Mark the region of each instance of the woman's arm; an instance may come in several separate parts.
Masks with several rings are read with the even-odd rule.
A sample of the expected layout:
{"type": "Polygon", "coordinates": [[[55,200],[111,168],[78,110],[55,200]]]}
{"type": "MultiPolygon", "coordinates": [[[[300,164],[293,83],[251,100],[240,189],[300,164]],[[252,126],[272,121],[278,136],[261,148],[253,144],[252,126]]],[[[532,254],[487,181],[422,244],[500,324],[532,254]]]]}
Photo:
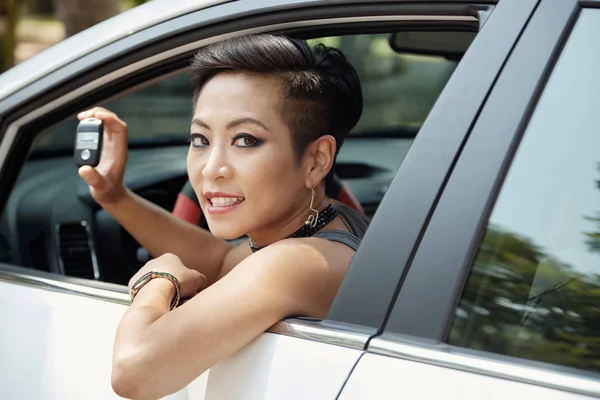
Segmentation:
{"type": "MultiPolygon", "coordinates": [[[[345,246],[320,239],[309,238],[283,240],[249,256],[219,281],[194,297],[182,306],[170,312],[168,308],[173,293],[173,285],[167,279],[155,279],[142,288],[118,327],[114,350],[112,383],[116,394],[133,399],[158,398],[180,390],[217,362],[236,352],[279,320],[296,314],[324,319],[342,281],[353,252],[345,246]]],[[[170,256],[162,266],[157,259],[155,264],[173,272],[184,266],[175,264],[174,257],[170,256]]]]}
{"type": "MultiPolygon", "coordinates": [[[[167,253],[172,253],[178,256],[187,267],[198,271],[205,275],[209,285],[218,280],[223,264],[231,264],[226,262],[231,256],[227,254],[233,250],[238,253],[228,242],[217,238],[207,231],[181,219],[149,201],[126,189],[126,194],[120,197],[118,201],[104,205],[104,209],[114,217],[124,229],[128,231],[154,258],[167,253]]],[[[244,256],[249,254],[251,250],[247,249],[244,256]]]]}
{"type": "Polygon", "coordinates": [[[128,145],[127,141],[128,129],[127,124],[114,113],[101,107],[96,107],[78,114],[79,119],[98,118],[104,121],[104,134],[102,154],[99,165],[95,168],[88,166],[80,167],[79,174],[90,186],[90,192],[96,201],[108,212],[145,248],[155,257],[172,252],[182,259],[185,265],[200,272],[206,276],[210,285],[219,278],[224,263],[227,268],[249,254],[250,250],[248,246],[235,250],[226,241],[218,239],[205,230],[181,220],[165,210],[133,193],[124,186],[123,178],[127,161],[128,145]]]}

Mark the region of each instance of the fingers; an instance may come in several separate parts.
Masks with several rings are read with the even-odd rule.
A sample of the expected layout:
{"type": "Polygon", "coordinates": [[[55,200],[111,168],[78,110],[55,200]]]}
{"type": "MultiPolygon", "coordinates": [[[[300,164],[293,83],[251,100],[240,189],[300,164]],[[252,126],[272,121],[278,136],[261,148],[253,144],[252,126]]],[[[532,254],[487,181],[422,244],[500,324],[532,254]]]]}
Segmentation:
{"type": "Polygon", "coordinates": [[[82,112],[77,115],[78,119],[81,120],[88,118],[96,118],[101,119],[104,123],[107,133],[110,135],[114,133],[120,134],[121,133],[126,133],[127,128],[127,124],[122,120],[114,113],[102,107],[96,107],[82,112]]]}
{"type": "MultiPolygon", "coordinates": [[[[123,121],[114,113],[102,107],[95,107],[79,113],[77,117],[81,120],[88,118],[97,118],[102,120],[104,124],[104,128],[102,152],[99,164],[97,170],[102,176],[106,176],[110,175],[111,181],[121,185],[127,158],[127,124],[123,121]]],[[[95,178],[90,175],[90,179],[95,178]]]]}
{"type": "Polygon", "coordinates": [[[80,112],[77,116],[80,120],[87,118],[91,118],[98,117],[99,114],[108,118],[113,118],[123,123],[114,112],[102,107],[94,107],[94,108],[80,112]]]}
{"type": "Polygon", "coordinates": [[[80,176],[89,186],[93,187],[97,191],[101,192],[105,189],[106,183],[105,179],[98,173],[96,169],[90,166],[83,166],[78,170],[80,176]]]}
{"type": "Polygon", "coordinates": [[[208,284],[208,281],[205,275],[196,270],[185,267],[181,260],[177,255],[170,253],[166,253],[148,262],[143,268],[146,271],[156,271],[172,273],[174,275],[180,280],[181,288],[181,295],[184,297],[189,297],[194,295],[206,288],[208,284]]]}

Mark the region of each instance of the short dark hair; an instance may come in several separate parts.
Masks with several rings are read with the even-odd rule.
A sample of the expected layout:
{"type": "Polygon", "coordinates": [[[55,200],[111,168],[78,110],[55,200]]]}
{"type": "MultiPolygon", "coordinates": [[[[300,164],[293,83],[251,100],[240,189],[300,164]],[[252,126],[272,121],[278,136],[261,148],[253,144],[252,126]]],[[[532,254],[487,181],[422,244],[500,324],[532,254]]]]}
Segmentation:
{"type": "Polygon", "coordinates": [[[338,152],[346,136],[358,121],[362,112],[363,103],[360,82],[355,70],[340,50],[320,44],[312,48],[303,40],[293,39],[283,35],[260,34],[262,35],[245,35],[214,43],[199,50],[192,61],[191,70],[191,80],[194,96],[194,106],[203,87],[210,79],[220,72],[233,71],[246,72],[265,75],[276,75],[282,77],[283,93],[282,115],[292,133],[292,143],[294,152],[299,160],[309,144],[322,136],[329,134],[336,138],[338,152]]]}

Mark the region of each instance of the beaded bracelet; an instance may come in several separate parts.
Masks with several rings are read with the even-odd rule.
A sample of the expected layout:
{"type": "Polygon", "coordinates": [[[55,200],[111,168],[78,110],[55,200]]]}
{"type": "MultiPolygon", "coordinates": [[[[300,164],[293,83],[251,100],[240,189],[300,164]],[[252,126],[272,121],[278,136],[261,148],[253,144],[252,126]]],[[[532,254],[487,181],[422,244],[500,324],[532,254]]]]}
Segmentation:
{"type": "Polygon", "coordinates": [[[132,286],[131,291],[131,296],[130,305],[139,291],[139,290],[154,278],[163,278],[167,279],[171,281],[175,287],[176,292],[174,297],[171,302],[169,311],[173,309],[178,306],[180,299],[180,283],[178,279],[173,275],[168,273],[151,271],[141,276],[132,286]]]}

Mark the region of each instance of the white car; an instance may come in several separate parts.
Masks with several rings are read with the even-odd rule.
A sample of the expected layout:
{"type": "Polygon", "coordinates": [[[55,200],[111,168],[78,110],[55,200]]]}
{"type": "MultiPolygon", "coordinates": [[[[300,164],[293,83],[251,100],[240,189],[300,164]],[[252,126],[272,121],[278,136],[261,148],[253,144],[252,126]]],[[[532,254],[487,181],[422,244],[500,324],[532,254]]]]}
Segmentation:
{"type": "Polygon", "coordinates": [[[128,305],[127,281],[148,258],[147,252],[93,201],[72,160],[77,112],[99,103],[118,113],[130,126],[130,152],[125,181],[133,191],[187,219],[192,214],[181,211],[187,179],[185,168],[186,137],[192,112],[187,72],[190,57],[199,46],[250,32],[281,32],[341,48],[356,68],[363,86],[365,107],[362,119],[344,145],[336,167],[335,195],[372,216],[372,222],[326,320],[291,318],[277,324],[238,353],[214,366],[171,399],[531,399],[583,399],[600,397],[600,45],[600,0],[423,0],[419,1],[291,0],[154,0],[75,35],[0,76],[0,399],[116,399],[110,384],[112,346],[116,327],[128,305]]]}

